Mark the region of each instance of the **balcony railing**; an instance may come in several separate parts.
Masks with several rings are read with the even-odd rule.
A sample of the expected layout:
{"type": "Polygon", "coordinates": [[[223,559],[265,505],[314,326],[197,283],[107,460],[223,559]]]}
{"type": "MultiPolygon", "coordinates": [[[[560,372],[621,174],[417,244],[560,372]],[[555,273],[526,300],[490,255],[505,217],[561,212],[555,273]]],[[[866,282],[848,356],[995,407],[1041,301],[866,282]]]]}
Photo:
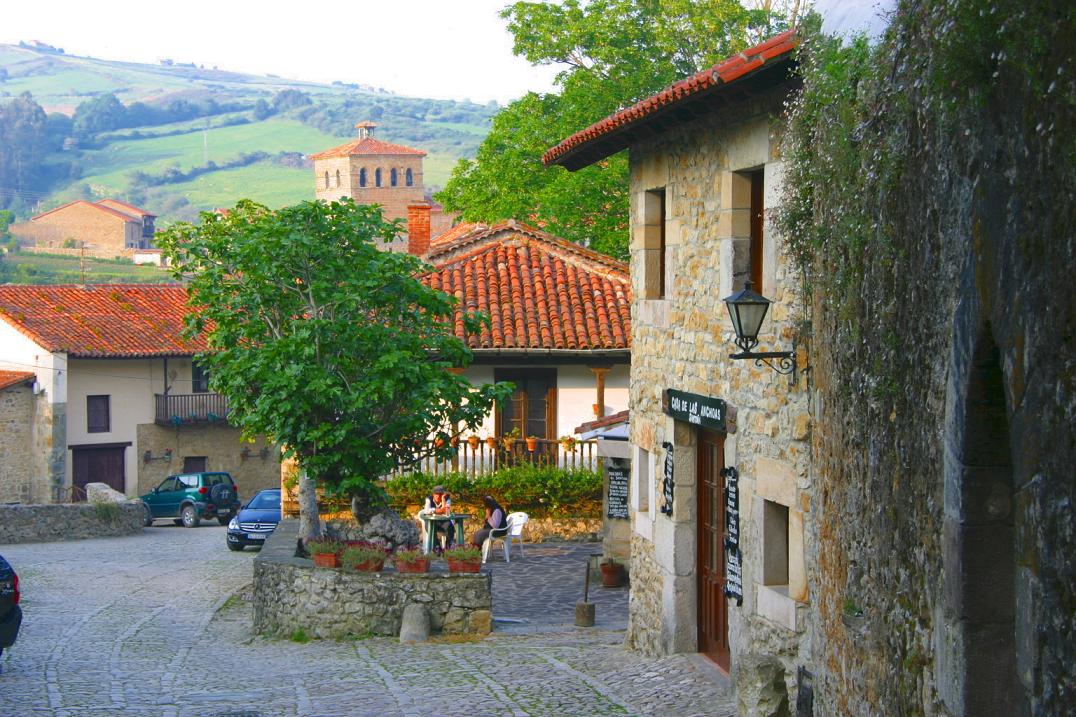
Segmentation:
{"type": "Polygon", "coordinates": [[[576,468],[599,469],[601,460],[596,451],[596,441],[576,441],[571,444],[563,444],[557,440],[539,439],[535,441],[533,451],[525,439],[508,440],[496,439],[464,439],[459,440],[455,448],[455,455],[446,460],[425,459],[407,468],[394,471],[392,476],[421,472],[434,475],[440,475],[452,472],[461,472],[474,477],[491,474],[500,469],[525,463],[571,469],[576,468]]]}
{"type": "Polygon", "coordinates": [[[194,394],[167,395],[155,394],[155,423],[159,425],[177,426],[203,425],[226,422],[229,412],[226,400],[222,395],[214,393],[198,393],[194,394]]]}

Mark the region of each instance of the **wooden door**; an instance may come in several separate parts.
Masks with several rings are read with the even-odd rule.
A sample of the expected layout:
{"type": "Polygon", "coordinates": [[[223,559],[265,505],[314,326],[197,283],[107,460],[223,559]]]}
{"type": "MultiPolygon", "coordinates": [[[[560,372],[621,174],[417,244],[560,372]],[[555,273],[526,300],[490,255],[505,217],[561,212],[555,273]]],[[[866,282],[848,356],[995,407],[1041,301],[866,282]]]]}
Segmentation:
{"type": "Polygon", "coordinates": [[[728,609],[725,594],[725,504],[723,468],[723,435],[700,430],[698,436],[697,468],[698,484],[697,537],[698,649],[727,671],[730,669],[730,650],[728,636],[728,609]]]}
{"type": "Polygon", "coordinates": [[[188,456],[184,458],[183,473],[198,473],[207,471],[207,457],[203,456],[188,456]]]}
{"type": "Polygon", "coordinates": [[[85,496],[85,486],[92,482],[101,482],[122,493],[125,493],[125,446],[89,447],[73,449],[73,483],[76,489],[73,496],[73,500],[83,500],[85,496]]]}

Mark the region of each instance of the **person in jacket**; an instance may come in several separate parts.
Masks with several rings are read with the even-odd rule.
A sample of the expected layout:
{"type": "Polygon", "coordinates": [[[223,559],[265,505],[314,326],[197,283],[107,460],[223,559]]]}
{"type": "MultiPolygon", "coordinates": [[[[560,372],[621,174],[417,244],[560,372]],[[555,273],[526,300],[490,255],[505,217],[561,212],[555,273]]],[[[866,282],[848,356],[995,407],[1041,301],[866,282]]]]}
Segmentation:
{"type": "Polygon", "coordinates": [[[472,539],[472,545],[480,548],[489,537],[504,537],[508,533],[508,528],[506,512],[492,496],[487,495],[482,498],[485,508],[485,521],[482,529],[476,532],[472,539]]]}

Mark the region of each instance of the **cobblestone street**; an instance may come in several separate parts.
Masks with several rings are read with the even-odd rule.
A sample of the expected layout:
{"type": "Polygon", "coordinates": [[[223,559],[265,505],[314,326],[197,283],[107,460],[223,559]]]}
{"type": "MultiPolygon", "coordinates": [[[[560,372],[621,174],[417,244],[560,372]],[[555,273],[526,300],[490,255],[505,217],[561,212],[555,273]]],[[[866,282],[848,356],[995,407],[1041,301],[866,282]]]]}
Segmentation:
{"type": "Polygon", "coordinates": [[[41,715],[75,717],[228,717],[454,715],[477,717],[508,715],[732,715],[735,707],[725,683],[709,665],[693,654],[651,660],[622,649],[627,590],[592,589],[598,612],[598,628],[572,628],[574,603],[581,598],[584,560],[597,545],[527,545],[525,560],[493,561],[495,621],[495,633],[479,642],[442,642],[403,646],[390,637],[303,643],[251,636],[248,591],[254,550],[234,554],[225,549],[223,528],[215,526],[192,530],[160,525],[134,537],[0,547],[21,577],[25,618],[18,643],[0,658],[0,716],[41,715]]]}

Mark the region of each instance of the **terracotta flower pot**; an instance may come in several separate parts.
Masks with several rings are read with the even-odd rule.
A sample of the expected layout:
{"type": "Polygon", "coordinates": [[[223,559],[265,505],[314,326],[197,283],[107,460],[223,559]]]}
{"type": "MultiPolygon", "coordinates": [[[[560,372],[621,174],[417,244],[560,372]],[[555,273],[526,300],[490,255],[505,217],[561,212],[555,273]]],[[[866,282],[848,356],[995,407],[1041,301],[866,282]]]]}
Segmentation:
{"type": "Polygon", "coordinates": [[[422,558],[409,562],[395,562],[397,571],[401,573],[427,573],[429,570],[430,560],[427,558],[422,558]]]}
{"type": "Polygon", "coordinates": [[[492,450],[496,448],[496,443],[497,439],[491,436],[486,438],[486,442],[488,447],[492,450]]]}
{"type": "Polygon", "coordinates": [[[602,563],[600,566],[603,587],[612,587],[610,588],[620,587],[624,584],[626,577],[624,566],[618,563],[602,563]]]}
{"type": "Polygon", "coordinates": [[[467,441],[472,450],[476,450],[479,446],[480,440],[478,436],[468,436],[467,441]]]}
{"type": "Polygon", "coordinates": [[[352,570],[363,572],[378,572],[382,570],[386,559],[383,558],[379,559],[365,561],[361,563],[356,563],[349,566],[352,570]]]}
{"type": "Polygon", "coordinates": [[[315,553],[312,557],[316,567],[333,568],[340,568],[340,562],[339,555],[332,553],[315,553]]]}
{"type": "Polygon", "coordinates": [[[481,569],[481,560],[462,560],[447,559],[449,571],[453,573],[478,573],[481,569]]]}
{"type": "Polygon", "coordinates": [[[528,451],[533,452],[537,449],[538,438],[527,438],[526,443],[528,451]]]}

